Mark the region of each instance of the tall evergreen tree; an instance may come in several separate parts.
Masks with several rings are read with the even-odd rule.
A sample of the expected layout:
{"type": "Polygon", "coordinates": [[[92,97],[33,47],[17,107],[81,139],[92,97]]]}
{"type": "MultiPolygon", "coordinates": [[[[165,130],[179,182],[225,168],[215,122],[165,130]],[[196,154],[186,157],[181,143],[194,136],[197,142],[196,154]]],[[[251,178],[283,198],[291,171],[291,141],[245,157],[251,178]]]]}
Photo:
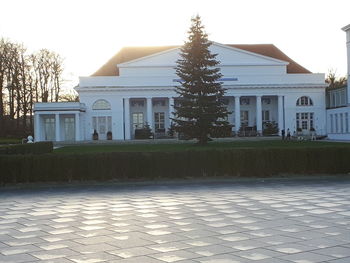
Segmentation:
{"type": "Polygon", "coordinates": [[[215,59],[218,54],[211,54],[209,48],[212,44],[208,39],[208,35],[204,32],[204,27],[201,22],[201,18],[198,15],[192,19],[192,24],[190,28],[188,38],[181,50],[180,54],[181,58],[177,61],[176,73],[179,77],[180,85],[176,87],[176,91],[179,96],[178,103],[174,107],[175,111],[173,120],[176,131],[183,134],[188,138],[193,138],[197,139],[199,144],[207,144],[210,135],[215,128],[228,126],[226,119],[229,113],[222,99],[226,90],[222,86],[219,80],[222,76],[220,69],[215,67],[220,63],[215,59]]]}

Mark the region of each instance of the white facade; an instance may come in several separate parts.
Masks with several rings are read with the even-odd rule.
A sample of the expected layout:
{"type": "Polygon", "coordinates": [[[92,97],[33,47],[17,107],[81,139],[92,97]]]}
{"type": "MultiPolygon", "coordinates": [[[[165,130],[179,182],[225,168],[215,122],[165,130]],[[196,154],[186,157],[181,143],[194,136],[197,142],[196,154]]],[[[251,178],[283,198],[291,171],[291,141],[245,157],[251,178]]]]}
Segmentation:
{"type": "MultiPolygon", "coordinates": [[[[347,57],[348,74],[347,79],[348,79],[347,84],[347,91],[341,89],[333,91],[334,99],[333,103],[342,106],[335,108],[327,110],[327,131],[329,139],[338,140],[350,140],[350,124],[349,120],[350,118],[350,24],[341,29],[346,32],[347,57]],[[340,94],[335,94],[338,93],[343,92],[340,94]]],[[[333,98],[331,96],[331,101],[333,98]]]]}
{"type": "MultiPolygon", "coordinates": [[[[325,90],[324,74],[300,73],[288,73],[287,67],[290,62],[266,56],[230,46],[214,43],[211,47],[212,52],[218,54],[217,58],[220,62],[223,87],[227,89],[225,102],[232,113],[227,120],[233,125],[233,131],[239,131],[241,125],[256,127],[258,133],[262,132],[265,121],[273,121],[278,123],[279,130],[288,129],[293,133],[299,126],[305,134],[313,127],[318,135],[326,135],[325,90]]],[[[148,123],[155,133],[164,133],[170,126],[170,120],[173,110],[173,106],[177,99],[175,88],[179,80],[175,73],[176,61],[179,57],[180,47],[167,50],[114,65],[119,68],[119,76],[102,76],[80,77],[79,85],[76,89],[80,98],[79,114],[75,112],[75,124],[79,126],[76,133],[75,140],[91,140],[95,129],[99,135],[99,139],[106,140],[106,132],[111,131],[113,140],[128,140],[134,138],[135,128],[139,128],[148,123]]],[[[44,140],[48,138],[43,135],[43,120],[44,114],[55,114],[59,116],[55,123],[58,131],[57,125],[62,125],[65,112],[60,110],[59,104],[43,104],[37,103],[35,112],[37,120],[35,124],[36,140],[44,140]]],[[[55,141],[65,140],[61,133],[56,132],[55,141]]]]}

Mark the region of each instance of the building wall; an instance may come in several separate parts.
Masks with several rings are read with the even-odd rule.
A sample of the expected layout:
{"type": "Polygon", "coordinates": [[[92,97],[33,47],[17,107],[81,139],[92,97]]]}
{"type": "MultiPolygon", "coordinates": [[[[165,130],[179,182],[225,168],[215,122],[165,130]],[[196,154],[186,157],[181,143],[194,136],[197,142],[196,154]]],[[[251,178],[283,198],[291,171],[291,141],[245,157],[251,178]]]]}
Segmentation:
{"type": "Polygon", "coordinates": [[[328,137],[329,139],[338,140],[350,140],[350,107],[343,107],[341,108],[329,109],[328,108],[326,117],[327,119],[327,127],[328,137]]]}
{"type": "MultiPolygon", "coordinates": [[[[283,116],[280,127],[294,131],[296,127],[295,117],[297,112],[313,112],[315,117],[314,125],[318,134],[325,134],[326,130],[325,107],[325,93],[324,74],[286,74],[286,62],[217,44],[213,44],[211,48],[213,53],[218,54],[217,59],[221,62],[219,66],[224,76],[222,81],[224,88],[227,88],[226,96],[229,100],[228,107],[230,111],[235,111],[235,97],[249,97],[250,105],[240,105],[240,110],[249,110],[249,126],[254,126],[257,122],[257,118],[261,118],[261,113],[256,114],[256,96],[271,97],[271,104],[267,105],[262,102],[262,110],[270,110],[271,120],[278,122],[281,117],[278,101],[283,101],[283,116]],[[304,107],[296,107],[296,100],[302,96],[309,96],[313,100],[314,106],[304,107]]],[[[120,72],[120,76],[96,77],[81,77],[77,89],[81,102],[85,104],[85,112],[79,115],[81,140],[91,140],[93,131],[93,116],[112,116],[112,129],[113,139],[124,140],[132,130],[132,121],[131,117],[133,112],[143,112],[145,121],[153,123],[153,116],[157,109],[152,107],[152,115],[148,116],[146,101],[143,108],[132,107],[130,102],[134,99],[142,99],[148,101],[152,98],[166,98],[166,105],[157,108],[165,113],[165,126],[170,127],[169,101],[178,96],[175,91],[175,86],[179,85],[174,68],[179,57],[179,49],[174,49],[118,65],[120,72]],[[93,110],[92,106],[99,98],[108,101],[111,106],[109,110],[93,110]],[[130,103],[130,110],[128,116],[125,106],[130,103]]],[[[233,125],[235,117],[232,113],[228,119],[233,125]]]]}

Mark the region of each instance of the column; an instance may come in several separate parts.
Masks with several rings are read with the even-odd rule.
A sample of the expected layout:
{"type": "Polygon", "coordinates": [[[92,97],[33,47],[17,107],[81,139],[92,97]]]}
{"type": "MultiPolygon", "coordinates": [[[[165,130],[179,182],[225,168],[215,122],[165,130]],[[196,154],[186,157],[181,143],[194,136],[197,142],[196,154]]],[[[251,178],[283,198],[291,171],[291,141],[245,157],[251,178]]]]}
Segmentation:
{"type": "Polygon", "coordinates": [[[240,96],[235,96],[235,127],[236,135],[237,137],[240,127],[241,123],[240,116],[240,96]]]}
{"type": "Polygon", "coordinates": [[[75,141],[79,141],[81,140],[80,135],[80,119],[79,112],[77,113],[75,113],[75,141]]]}
{"type": "Polygon", "coordinates": [[[41,141],[41,128],[42,130],[40,119],[41,118],[39,113],[35,113],[34,118],[34,141],[36,142],[41,141]]]}
{"type": "Polygon", "coordinates": [[[283,96],[278,96],[278,125],[279,133],[281,136],[281,132],[284,128],[283,111],[283,96]]]}
{"type": "Polygon", "coordinates": [[[258,135],[262,135],[262,111],[261,96],[256,96],[256,117],[257,133],[258,135]]]}
{"type": "Polygon", "coordinates": [[[56,142],[61,140],[60,137],[60,122],[59,115],[57,112],[55,115],[55,140],[56,142]]]}
{"type": "Polygon", "coordinates": [[[131,138],[130,129],[131,131],[130,122],[130,98],[124,98],[124,134],[125,132],[124,136],[125,140],[130,140],[131,138]]]}
{"type": "Polygon", "coordinates": [[[153,133],[154,129],[153,124],[153,115],[152,106],[153,108],[152,102],[152,98],[147,98],[147,122],[153,133]]]}
{"type": "Polygon", "coordinates": [[[173,115],[174,109],[174,98],[170,97],[169,99],[168,97],[169,103],[169,129],[172,122],[171,118],[174,118],[174,113],[173,115]]]}

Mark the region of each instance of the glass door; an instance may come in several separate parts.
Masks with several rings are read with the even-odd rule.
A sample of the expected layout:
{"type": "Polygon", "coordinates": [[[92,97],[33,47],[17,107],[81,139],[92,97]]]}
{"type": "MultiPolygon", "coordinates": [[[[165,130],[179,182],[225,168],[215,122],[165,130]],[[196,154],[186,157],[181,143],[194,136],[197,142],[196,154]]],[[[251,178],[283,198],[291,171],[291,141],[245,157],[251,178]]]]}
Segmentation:
{"type": "Polygon", "coordinates": [[[45,141],[55,141],[55,118],[53,117],[48,117],[44,118],[44,125],[45,137],[45,141]]]}
{"type": "Polygon", "coordinates": [[[75,118],[73,117],[65,117],[64,120],[64,135],[65,141],[74,141],[75,139],[75,118]]]}
{"type": "Polygon", "coordinates": [[[112,132],[112,117],[110,116],[95,116],[92,118],[93,130],[95,130],[98,134],[98,139],[101,140],[106,140],[107,138],[107,132],[112,132]]]}

